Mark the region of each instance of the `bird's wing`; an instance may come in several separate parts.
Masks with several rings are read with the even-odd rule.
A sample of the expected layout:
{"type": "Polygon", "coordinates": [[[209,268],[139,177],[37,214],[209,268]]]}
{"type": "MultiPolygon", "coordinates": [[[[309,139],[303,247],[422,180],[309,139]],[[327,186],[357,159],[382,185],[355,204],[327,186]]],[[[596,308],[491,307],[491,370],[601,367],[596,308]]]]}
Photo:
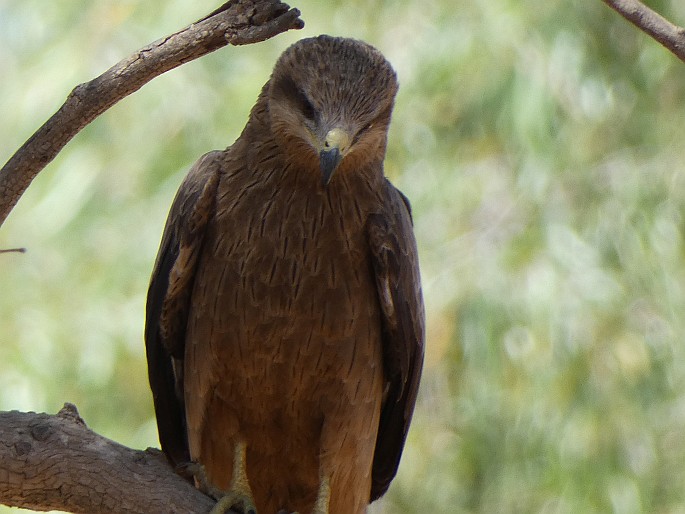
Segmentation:
{"type": "Polygon", "coordinates": [[[384,214],[372,214],[368,221],[367,230],[382,316],[383,349],[385,388],[373,463],[371,501],[384,494],[396,473],[414,408],[423,363],[425,328],[425,320],[420,281],[418,259],[409,203],[404,195],[387,182],[389,194],[388,208],[384,214]]]}
{"type": "Polygon", "coordinates": [[[213,213],[220,168],[218,157],[222,152],[210,152],[199,159],[192,168],[179,189],[170,211],[152,276],[147,297],[145,334],[149,381],[152,390],[160,440],[163,451],[175,466],[189,462],[189,455],[186,431],[183,389],[183,366],[186,327],[195,274],[208,221],[213,213]]]}

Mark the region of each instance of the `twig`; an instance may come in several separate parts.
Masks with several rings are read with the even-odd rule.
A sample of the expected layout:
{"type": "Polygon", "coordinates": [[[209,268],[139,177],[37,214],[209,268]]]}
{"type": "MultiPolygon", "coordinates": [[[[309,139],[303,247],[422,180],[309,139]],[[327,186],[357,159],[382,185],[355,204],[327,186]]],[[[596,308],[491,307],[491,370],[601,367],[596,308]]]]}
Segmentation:
{"type": "Polygon", "coordinates": [[[26,252],[26,248],[12,248],[10,249],[0,249],[0,254],[5,253],[24,253],[26,252]]]}
{"type": "Polygon", "coordinates": [[[26,189],[37,175],[81,129],[110,107],[160,74],[229,44],[238,45],[253,43],[265,40],[290,29],[300,29],[305,24],[299,19],[300,11],[275,0],[231,0],[206,17],[182,30],[157,41],[141,49],[89,82],[76,86],[60,109],[35,133],[21,147],[0,170],[0,226],[26,189]]]}
{"type": "Polygon", "coordinates": [[[639,1],[637,0],[602,0],[608,5],[641,30],[656,40],[668,49],[680,59],[685,62],[685,29],[672,23],[639,1]]]}

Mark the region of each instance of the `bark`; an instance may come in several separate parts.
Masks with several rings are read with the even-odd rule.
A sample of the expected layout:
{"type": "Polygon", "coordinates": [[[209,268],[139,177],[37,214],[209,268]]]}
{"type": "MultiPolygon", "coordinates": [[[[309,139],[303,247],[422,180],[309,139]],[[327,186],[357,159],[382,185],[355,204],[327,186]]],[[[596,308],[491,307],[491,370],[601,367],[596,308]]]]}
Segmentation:
{"type": "Polygon", "coordinates": [[[673,24],[669,21],[642,3],[637,0],[602,0],[608,5],[637,27],[660,43],[668,49],[681,60],[685,62],[685,29],[673,24]]]}
{"type": "Polygon", "coordinates": [[[95,79],[76,86],[60,109],[35,133],[22,146],[0,170],[0,226],[36,176],[80,130],[113,105],[160,74],[229,44],[240,45],[262,41],[290,29],[298,29],[303,27],[299,11],[283,3],[272,0],[231,0],[206,17],[180,31],[163,38],[141,49],[124,59],[95,79]]]}
{"type": "Polygon", "coordinates": [[[75,513],[104,514],[156,514],[207,513],[216,502],[192,486],[189,481],[175,473],[162,453],[157,449],[137,450],[128,448],[95,433],[86,426],[73,405],[67,403],[57,415],[16,412],[0,412],[0,504],[43,511],[56,509],[75,513]]]}

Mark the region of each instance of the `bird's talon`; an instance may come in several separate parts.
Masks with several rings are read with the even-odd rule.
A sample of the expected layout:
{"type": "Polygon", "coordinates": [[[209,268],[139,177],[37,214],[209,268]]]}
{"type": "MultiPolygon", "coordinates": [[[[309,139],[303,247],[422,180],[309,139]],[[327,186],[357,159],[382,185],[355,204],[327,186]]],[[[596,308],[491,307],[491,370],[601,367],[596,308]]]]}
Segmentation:
{"type": "Polygon", "coordinates": [[[257,514],[257,510],[252,500],[249,496],[240,493],[230,492],[220,498],[219,499],[210,512],[210,514],[225,514],[232,509],[237,510],[243,514],[257,514]]]}

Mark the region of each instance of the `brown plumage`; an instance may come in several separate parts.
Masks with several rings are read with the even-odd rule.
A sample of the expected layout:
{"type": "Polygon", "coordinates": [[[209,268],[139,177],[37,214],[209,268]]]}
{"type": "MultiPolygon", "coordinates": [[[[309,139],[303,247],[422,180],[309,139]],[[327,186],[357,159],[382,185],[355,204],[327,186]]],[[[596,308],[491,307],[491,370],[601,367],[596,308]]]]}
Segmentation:
{"type": "Polygon", "coordinates": [[[322,36],[298,42],[284,52],[260,95],[242,134],[228,150],[207,153],[193,166],[177,194],[167,222],[148,294],[146,341],[149,372],[163,451],[175,465],[192,459],[202,464],[211,485],[251,496],[261,514],[272,514],[281,509],[310,513],[352,514],[365,512],[367,504],[385,493],[396,472],[415,403],[423,357],[424,321],[417,257],[408,201],[383,175],[386,140],[397,84],[394,71],[379,52],[363,42],[322,36]]]}

